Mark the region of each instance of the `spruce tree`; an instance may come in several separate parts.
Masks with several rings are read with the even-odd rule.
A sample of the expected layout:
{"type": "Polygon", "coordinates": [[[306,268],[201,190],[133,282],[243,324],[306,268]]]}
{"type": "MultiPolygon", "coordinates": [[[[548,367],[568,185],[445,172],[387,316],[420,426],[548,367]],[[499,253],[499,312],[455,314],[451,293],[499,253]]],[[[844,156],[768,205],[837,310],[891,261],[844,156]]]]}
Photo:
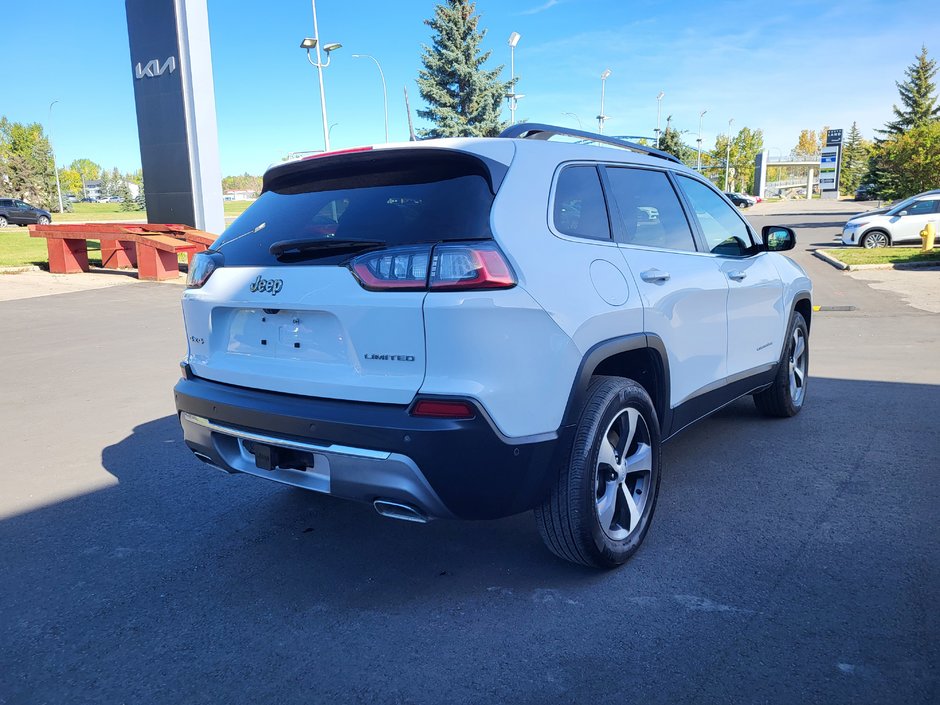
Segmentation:
{"type": "Polygon", "coordinates": [[[843,146],[843,150],[840,180],[840,191],[847,194],[853,193],[858,189],[866,175],[868,170],[870,143],[863,139],[855,121],[853,122],[843,146]]]}
{"type": "Polygon", "coordinates": [[[433,128],[419,130],[421,137],[458,137],[463,136],[482,137],[498,135],[505,125],[499,117],[502,103],[512,84],[498,80],[504,66],[489,71],[483,68],[491,52],[481,52],[480,45],[487,31],[478,29],[479,15],[475,15],[475,4],[469,0],[447,0],[435,8],[434,16],[424,22],[434,31],[431,47],[423,46],[422,61],[424,68],[420,70],[417,82],[420,94],[429,106],[417,112],[419,116],[433,123],[433,128]]]}
{"type": "Polygon", "coordinates": [[[675,156],[685,163],[689,162],[691,150],[683,144],[682,140],[681,133],[671,126],[672,116],[668,116],[666,123],[666,127],[659,141],[659,149],[675,156]]]}
{"type": "Polygon", "coordinates": [[[896,82],[903,107],[893,106],[895,120],[888,122],[880,133],[888,135],[900,135],[912,128],[940,119],[940,106],[936,106],[936,84],[931,80],[937,71],[937,65],[935,60],[927,58],[927,48],[923,45],[921,52],[905,71],[908,78],[903,82],[896,82]]]}

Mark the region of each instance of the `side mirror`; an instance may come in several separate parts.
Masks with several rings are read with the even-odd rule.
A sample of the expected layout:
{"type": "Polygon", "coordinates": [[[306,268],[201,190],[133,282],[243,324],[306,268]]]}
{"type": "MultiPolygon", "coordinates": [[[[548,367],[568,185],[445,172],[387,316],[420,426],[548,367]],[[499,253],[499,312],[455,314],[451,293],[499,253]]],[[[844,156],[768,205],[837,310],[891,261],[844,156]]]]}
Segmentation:
{"type": "Polygon", "coordinates": [[[762,230],[762,236],[764,244],[763,250],[777,252],[790,250],[794,248],[796,243],[796,235],[792,229],[784,226],[775,226],[765,226],[762,230]]]}
{"type": "Polygon", "coordinates": [[[903,210],[897,214],[899,215],[897,216],[905,216],[909,215],[908,211],[907,210],[903,210]]]}

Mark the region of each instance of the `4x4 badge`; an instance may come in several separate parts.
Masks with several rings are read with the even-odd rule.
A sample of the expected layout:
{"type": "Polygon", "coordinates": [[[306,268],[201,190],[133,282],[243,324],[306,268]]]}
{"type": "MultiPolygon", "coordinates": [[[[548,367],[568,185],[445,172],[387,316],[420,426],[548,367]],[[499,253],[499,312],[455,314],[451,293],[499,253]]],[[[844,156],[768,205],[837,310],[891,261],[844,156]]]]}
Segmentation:
{"type": "Polygon", "coordinates": [[[259,275],[256,280],[251,283],[248,290],[253,293],[258,292],[267,292],[272,294],[272,296],[277,294],[283,289],[283,280],[279,279],[264,279],[259,275]]]}

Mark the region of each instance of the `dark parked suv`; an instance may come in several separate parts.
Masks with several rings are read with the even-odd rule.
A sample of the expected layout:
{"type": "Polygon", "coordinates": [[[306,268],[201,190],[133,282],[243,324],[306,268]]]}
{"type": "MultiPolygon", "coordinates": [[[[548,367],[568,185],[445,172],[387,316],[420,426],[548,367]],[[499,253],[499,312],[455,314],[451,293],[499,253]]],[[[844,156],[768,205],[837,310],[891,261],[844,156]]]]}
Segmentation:
{"type": "Polygon", "coordinates": [[[35,207],[20,200],[8,198],[0,198],[0,228],[6,227],[9,223],[24,226],[30,224],[48,224],[52,221],[50,211],[35,207]]]}

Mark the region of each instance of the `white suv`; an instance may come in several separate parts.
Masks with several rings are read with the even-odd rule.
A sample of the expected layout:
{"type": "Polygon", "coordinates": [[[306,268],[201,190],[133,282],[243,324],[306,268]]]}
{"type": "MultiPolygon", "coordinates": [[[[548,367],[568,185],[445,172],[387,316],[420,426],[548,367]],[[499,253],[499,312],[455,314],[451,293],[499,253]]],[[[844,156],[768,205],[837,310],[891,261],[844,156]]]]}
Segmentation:
{"type": "Polygon", "coordinates": [[[274,166],[265,174],[263,194],[192,266],[183,305],[189,347],[175,395],[186,442],[199,459],[216,467],[373,504],[382,515],[408,520],[496,518],[534,509],[542,536],[553,553],[570,560],[602,568],[621,564],[637,549],[649,526],[659,489],[661,444],[695,421],[742,396],[752,394],[759,409],[772,416],[793,416],[805,402],[812,285],[800,267],[774,251],[792,249],[795,235],[787,228],[767,227],[760,237],[712,184],[665,153],[597,135],[526,123],[509,129],[499,138],[443,139],[335,152],[274,166]],[[583,142],[546,141],[559,133],[583,142]]]}
{"type": "MultiPolygon", "coordinates": [[[[842,234],[842,242],[846,245],[859,245],[865,248],[877,248],[906,243],[921,243],[922,239],[920,233],[929,222],[936,226],[940,225],[940,190],[933,190],[910,197],[891,207],[862,213],[853,217],[845,224],[842,234]]],[[[940,233],[940,227],[936,227],[937,232],[940,233]]]]}

